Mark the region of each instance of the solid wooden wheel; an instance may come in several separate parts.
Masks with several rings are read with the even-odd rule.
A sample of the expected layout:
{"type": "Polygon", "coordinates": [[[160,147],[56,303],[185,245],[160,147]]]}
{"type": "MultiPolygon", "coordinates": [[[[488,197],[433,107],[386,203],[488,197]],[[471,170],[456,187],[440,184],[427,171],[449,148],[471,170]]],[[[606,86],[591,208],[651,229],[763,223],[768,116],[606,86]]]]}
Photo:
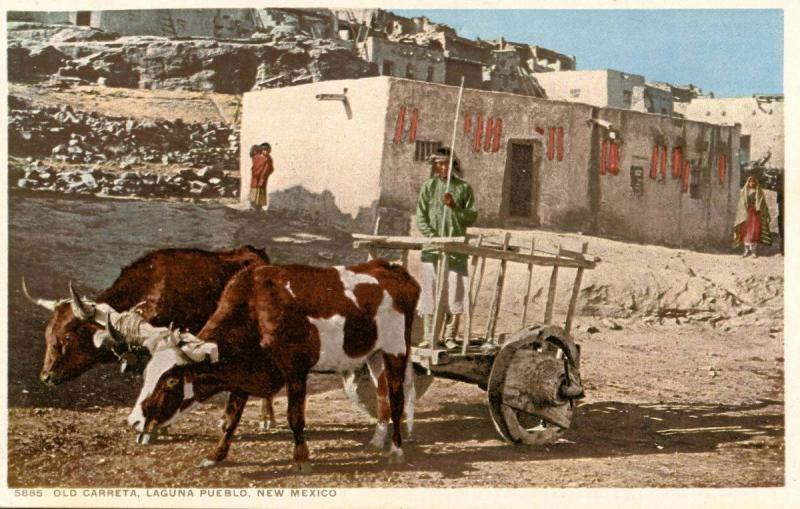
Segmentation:
{"type": "Polygon", "coordinates": [[[562,396],[564,385],[580,386],[580,377],[578,371],[578,350],[565,336],[562,330],[556,327],[528,327],[513,335],[496,357],[489,378],[487,394],[490,417],[497,431],[506,441],[517,444],[536,445],[546,445],[556,442],[571,425],[573,413],[573,403],[562,396]]]}

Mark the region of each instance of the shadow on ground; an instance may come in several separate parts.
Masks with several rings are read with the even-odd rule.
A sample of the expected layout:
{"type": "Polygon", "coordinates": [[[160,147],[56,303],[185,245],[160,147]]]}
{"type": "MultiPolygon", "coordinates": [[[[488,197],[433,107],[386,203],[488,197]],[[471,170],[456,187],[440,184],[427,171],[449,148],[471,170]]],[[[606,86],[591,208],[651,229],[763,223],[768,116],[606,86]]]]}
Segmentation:
{"type": "MultiPolygon", "coordinates": [[[[485,408],[479,405],[450,403],[435,411],[419,413],[415,434],[420,440],[404,444],[407,463],[392,468],[398,471],[437,471],[445,478],[460,478],[475,469],[474,463],[499,462],[523,462],[565,459],[608,458],[627,456],[711,452],[728,444],[757,447],[761,446],[782,447],[784,434],[783,402],[762,400],[749,405],[717,405],[674,403],[652,404],[632,404],[609,401],[578,406],[572,429],[566,433],[562,442],[548,447],[515,446],[500,441],[488,418],[485,408]],[[755,437],[762,437],[766,439],[747,442],[755,437]]],[[[380,472],[386,469],[385,459],[371,455],[357,462],[350,458],[344,462],[335,459],[313,460],[315,474],[337,474],[345,469],[363,472],[380,472]]],[[[306,437],[313,446],[314,441],[351,439],[361,443],[366,442],[370,436],[363,426],[345,425],[310,431],[306,437]]],[[[285,470],[286,461],[236,463],[234,458],[227,468],[260,466],[265,469],[243,475],[254,480],[289,478],[292,474],[285,470]]],[[[289,430],[276,430],[271,436],[244,434],[238,439],[243,442],[279,442],[292,440],[289,430]]],[[[338,446],[323,449],[328,452],[352,452],[361,446],[338,446]]]]}

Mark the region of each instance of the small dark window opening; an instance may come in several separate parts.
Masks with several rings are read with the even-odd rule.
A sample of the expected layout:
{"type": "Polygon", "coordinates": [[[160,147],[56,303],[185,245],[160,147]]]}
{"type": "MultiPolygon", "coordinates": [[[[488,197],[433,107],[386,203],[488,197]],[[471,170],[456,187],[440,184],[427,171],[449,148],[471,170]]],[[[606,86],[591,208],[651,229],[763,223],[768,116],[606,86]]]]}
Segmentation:
{"type": "Polygon", "coordinates": [[[414,162],[427,162],[428,157],[441,147],[442,143],[438,141],[423,141],[417,140],[415,143],[415,147],[414,162]]]}
{"type": "Polygon", "coordinates": [[[639,166],[633,166],[630,170],[630,185],[632,189],[634,196],[643,196],[644,192],[643,178],[644,174],[644,168],[639,166]]]}
{"type": "Polygon", "coordinates": [[[388,60],[384,60],[383,65],[382,71],[382,75],[387,76],[393,76],[394,70],[394,66],[393,62],[388,60]]]}
{"type": "Polygon", "coordinates": [[[408,63],[406,67],[406,78],[409,79],[413,79],[415,78],[415,74],[414,67],[412,63],[408,63]]]}
{"type": "Polygon", "coordinates": [[[623,90],[623,101],[625,105],[630,106],[632,102],[632,91],[625,90],[624,92],[623,90]]]}
{"type": "Polygon", "coordinates": [[[690,198],[697,199],[702,198],[701,177],[701,168],[699,164],[697,165],[692,165],[690,172],[690,183],[689,188],[690,194],[690,198]]]}
{"type": "Polygon", "coordinates": [[[427,81],[429,82],[433,82],[434,78],[434,68],[433,66],[429,66],[427,69],[427,81]]]}
{"type": "Polygon", "coordinates": [[[81,26],[90,26],[91,18],[91,11],[78,11],[76,15],[76,25],[81,26]]]}

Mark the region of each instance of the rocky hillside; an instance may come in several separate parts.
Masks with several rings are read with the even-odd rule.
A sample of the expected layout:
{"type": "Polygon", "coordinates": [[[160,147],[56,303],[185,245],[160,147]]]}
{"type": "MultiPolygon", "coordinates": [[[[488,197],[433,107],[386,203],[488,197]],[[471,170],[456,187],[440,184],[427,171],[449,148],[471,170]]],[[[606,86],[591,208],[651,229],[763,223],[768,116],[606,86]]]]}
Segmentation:
{"type": "Polygon", "coordinates": [[[149,36],[123,36],[92,28],[12,22],[8,24],[8,56],[9,82],[33,82],[45,80],[70,84],[98,83],[117,87],[211,91],[236,94],[255,89],[271,88],[327,80],[354,78],[377,75],[377,69],[357,56],[350,42],[336,39],[316,39],[304,34],[282,35],[278,33],[267,38],[236,41],[220,41],[205,39],[173,39],[149,36]]]}
{"type": "Polygon", "coordinates": [[[13,156],[41,158],[45,157],[67,163],[98,163],[116,161],[130,165],[146,162],[168,164],[176,163],[194,167],[214,165],[228,169],[238,168],[238,135],[230,125],[220,122],[187,123],[179,118],[172,120],[153,120],[106,116],[91,112],[76,111],[68,105],[39,107],[10,95],[8,124],[9,138],[9,154],[13,156]]]}
{"type": "Polygon", "coordinates": [[[52,106],[38,104],[16,96],[9,96],[9,110],[8,125],[10,158],[8,168],[9,186],[17,189],[103,196],[167,197],[184,198],[230,198],[238,195],[238,133],[228,124],[221,122],[185,122],[179,118],[172,120],[111,116],[77,110],[67,104],[52,106]]]}

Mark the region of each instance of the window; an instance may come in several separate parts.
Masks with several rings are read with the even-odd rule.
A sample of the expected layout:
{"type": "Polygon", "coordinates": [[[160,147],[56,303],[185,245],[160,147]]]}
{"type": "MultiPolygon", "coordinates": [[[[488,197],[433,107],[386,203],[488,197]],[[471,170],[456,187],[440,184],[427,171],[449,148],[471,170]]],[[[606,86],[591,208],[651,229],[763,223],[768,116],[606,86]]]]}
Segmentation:
{"type": "Polygon", "coordinates": [[[412,63],[408,63],[406,67],[406,71],[405,75],[407,79],[414,79],[415,77],[415,72],[414,67],[412,63]]]}
{"type": "Polygon", "coordinates": [[[701,169],[699,165],[691,165],[690,168],[690,186],[689,184],[690,197],[694,199],[698,199],[702,197],[701,194],[701,185],[700,181],[701,175],[701,169]]]}
{"type": "Polygon", "coordinates": [[[432,66],[428,66],[427,71],[427,76],[426,81],[431,82],[435,81],[434,80],[434,67],[432,66]]]}
{"type": "Polygon", "coordinates": [[[415,144],[415,148],[414,161],[419,162],[426,162],[429,156],[432,154],[442,146],[442,143],[438,141],[423,141],[417,140],[415,144]]]}
{"type": "Polygon", "coordinates": [[[384,60],[383,62],[382,71],[382,75],[387,76],[393,76],[394,70],[394,66],[393,62],[388,60],[384,60]]]}
{"type": "Polygon", "coordinates": [[[743,166],[748,164],[750,160],[750,155],[751,135],[742,135],[740,138],[740,149],[739,153],[740,157],[740,164],[743,166]]]}
{"type": "Polygon", "coordinates": [[[580,97],[581,93],[581,89],[580,88],[576,88],[574,89],[570,89],[570,97],[575,98],[576,98],[580,97]]]}
{"type": "Polygon", "coordinates": [[[623,101],[624,105],[629,106],[631,105],[632,101],[632,91],[627,90],[623,90],[623,101]]]}
{"type": "Polygon", "coordinates": [[[91,11],[77,11],[75,24],[79,26],[89,26],[91,21],[91,11]]]}
{"type": "Polygon", "coordinates": [[[630,185],[635,196],[643,196],[643,179],[644,171],[643,167],[637,166],[633,166],[630,170],[630,185]]]}

